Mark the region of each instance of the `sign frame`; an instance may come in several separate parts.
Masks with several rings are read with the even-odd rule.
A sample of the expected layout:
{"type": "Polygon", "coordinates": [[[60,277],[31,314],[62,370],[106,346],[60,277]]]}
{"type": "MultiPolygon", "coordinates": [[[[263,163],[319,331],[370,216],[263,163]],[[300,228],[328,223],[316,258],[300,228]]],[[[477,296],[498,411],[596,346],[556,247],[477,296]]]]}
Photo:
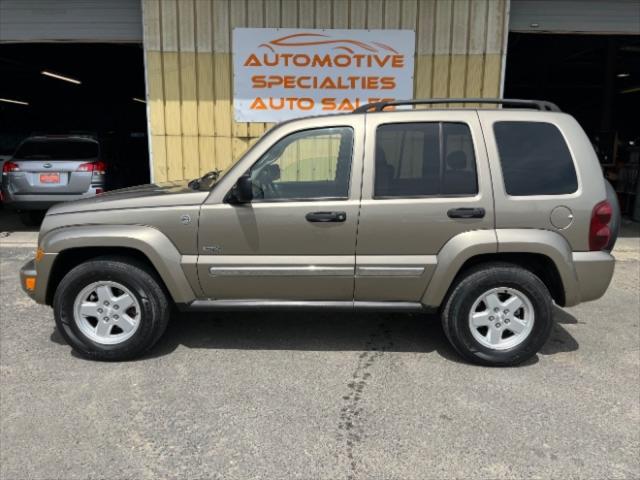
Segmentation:
{"type": "Polygon", "coordinates": [[[314,29],[294,28],[234,28],[232,38],[233,99],[234,121],[239,122],[277,122],[306,116],[348,112],[364,104],[379,101],[413,99],[415,58],[415,30],[314,29]]]}

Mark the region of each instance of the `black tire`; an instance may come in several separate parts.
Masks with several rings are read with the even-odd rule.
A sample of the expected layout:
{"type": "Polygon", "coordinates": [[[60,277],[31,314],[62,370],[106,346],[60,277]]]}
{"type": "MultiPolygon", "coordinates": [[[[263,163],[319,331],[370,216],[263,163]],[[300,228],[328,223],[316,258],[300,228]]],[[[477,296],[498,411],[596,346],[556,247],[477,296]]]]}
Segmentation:
{"type": "Polygon", "coordinates": [[[34,227],[36,226],[40,226],[44,218],[46,211],[34,210],[36,211],[26,211],[20,212],[19,216],[22,223],[26,226],[34,227]]]}
{"type": "Polygon", "coordinates": [[[62,280],[56,290],[53,301],[54,314],[57,327],[69,345],[82,356],[92,359],[114,361],[126,360],[141,356],[157,342],[164,332],[169,321],[171,310],[167,295],[155,273],[144,264],[126,257],[100,257],[80,264],[67,273],[62,280]],[[140,323],[133,336],[122,342],[114,345],[107,345],[95,342],[83,333],[74,320],[74,303],[77,296],[87,285],[100,281],[110,281],[119,283],[129,289],[139,303],[141,312],[140,323]]]}
{"type": "Polygon", "coordinates": [[[453,287],[445,302],[442,312],[442,323],[445,334],[457,352],[468,361],[485,366],[513,366],[523,362],[535,355],[548,339],[552,326],[552,299],[546,286],[536,275],[517,265],[505,263],[491,263],[477,267],[464,274],[453,287]],[[498,287],[514,288],[526,296],[531,303],[535,317],[532,330],[522,343],[504,350],[495,350],[487,347],[474,338],[469,323],[469,316],[474,302],[485,292],[498,287]]]}

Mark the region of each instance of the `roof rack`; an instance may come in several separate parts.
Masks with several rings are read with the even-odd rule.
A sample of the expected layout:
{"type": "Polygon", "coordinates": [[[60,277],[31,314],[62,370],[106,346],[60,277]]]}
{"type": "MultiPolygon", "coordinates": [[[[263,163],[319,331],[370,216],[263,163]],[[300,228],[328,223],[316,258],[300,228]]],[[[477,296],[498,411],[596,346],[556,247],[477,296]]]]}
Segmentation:
{"type": "Polygon", "coordinates": [[[441,104],[448,103],[473,103],[498,104],[506,106],[529,107],[534,107],[541,111],[546,111],[559,112],[561,111],[557,105],[551,102],[539,100],[509,99],[488,98],[438,98],[434,99],[403,100],[386,102],[376,102],[363,105],[353,110],[353,113],[381,112],[386,108],[390,106],[413,105],[441,104]]]}

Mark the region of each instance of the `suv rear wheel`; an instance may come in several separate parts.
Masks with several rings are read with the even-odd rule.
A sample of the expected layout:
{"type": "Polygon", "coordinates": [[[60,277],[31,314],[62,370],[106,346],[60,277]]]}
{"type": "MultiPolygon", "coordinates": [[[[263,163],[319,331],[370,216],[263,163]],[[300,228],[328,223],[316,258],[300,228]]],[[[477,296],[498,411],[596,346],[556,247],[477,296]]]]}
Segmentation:
{"type": "Polygon", "coordinates": [[[552,300],[547,288],[539,278],[529,271],[516,265],[506,264],[489,264],[475,269],[467,273],[456,285],[446,301],[442,316],[443,327],[446,335],[454,347],[464,358],[475,363],[492,366],[508,366],[518,364],[532,357],[544,344],[550,335],[552,323],[552,300]]]}
{"type": "Polygon", "coordinates": [[[53,304],[56,325],[65,339],[74,350],[86,357],[101,360],[125,360],[141,355],[155,344],[165,330],[169,320],[170,309],[165,292],[154,274],[143,264],[127,258],[103,257],[80,264],[64,276],[55,293],[53,304]]]}

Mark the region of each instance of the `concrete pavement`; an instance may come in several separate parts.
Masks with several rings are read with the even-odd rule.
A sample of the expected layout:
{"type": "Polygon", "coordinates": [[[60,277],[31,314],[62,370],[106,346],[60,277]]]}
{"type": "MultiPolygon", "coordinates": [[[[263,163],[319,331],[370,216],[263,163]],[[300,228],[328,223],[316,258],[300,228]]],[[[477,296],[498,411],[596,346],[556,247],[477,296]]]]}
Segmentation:
{"type": "Polygon", "coordinates": [[[34,304],[20,291],[16,270],[32,254],[35,243],[8,243],[13,234],[0,240],[0,437],[0,479],[300,478],[346,479],[499,478],[640,478],[640,308],[639,235],[627,227],[616,251],[618,261],[612,286],[601,300],[565,310],[557,309],[553,335],[537,357],[522,367],[508,369],[484,368],[462,363],[448,345],[436,317],[397,315],[308,314],[279,313],[176,317],[160,344],[145,359],[124,363],[92,362],[76,357],[55,330],[50,308],[34,304]]]}

